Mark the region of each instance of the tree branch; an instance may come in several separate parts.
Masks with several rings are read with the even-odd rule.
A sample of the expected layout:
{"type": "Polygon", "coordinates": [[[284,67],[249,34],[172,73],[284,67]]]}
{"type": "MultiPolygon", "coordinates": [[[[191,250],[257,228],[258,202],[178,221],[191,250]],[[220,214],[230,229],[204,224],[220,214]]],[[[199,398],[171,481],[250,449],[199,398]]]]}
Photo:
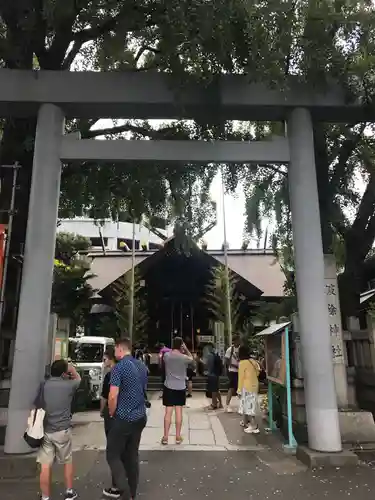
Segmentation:
{"type": "Polygon", "coordinates": [[[136,67],[137,65],[137,64],[140,58],[141,58],[145,51],[153,52],[155,54],[160,54],[161,52],[161,51],[153,47],[147,45],[143,45],[138,51],[136,55],[134,61],[136,67]]]}
{"type": "MultiPolygon", "coordinates": [[[[344,141],[341,146],[337,154],[338,158],[338,162],[335,166],[334,172],[331,178],[330,183],[331,185],[340,184],[340,180],[344,174],[346,165],[351,155],[356,148],[362,136],[364,130],[366,126],[366,123],[362,123],[361,127],[359,132],[355,134],[351,133],[349,135],[344,141]]],[[[336,157],[334,156],[332,160],[336,157]]]]}
{"type": "Polygon", "coordinates": [[[46,20],[43,15],[43,0],[33,0],[34,9],[34,13],[36,18],[36,22],[33,31],[34,51],[37,58],[40,66],[42,65],[43,60],[46,55],[45,41],[47,30],[47,25],[46,20]]]}
{"type": "Polygon", "coordinates": [[[121,21],[126,20],[128,25],[123,31],[125,32],[136,31],[141,28],[144,28],[156,24],[152,17],[155,13],[155,6],[142,9],[135,0],[133,5],[127,4],[123,6],[115,17],[109,17],[102,22],[102,23],[92,27],[84,29],[74,33],[74,40],[85,43],[85,42],[96,39],[116,29],[121,21]],[[142,26],[136,26],[139,22],[142,26]]]}
{"type": "MultiPolygon", "coordinates": [[[[68,69],[84,44],[90,41],[95,40],[113,31],[115,31],[124,20],[127,22],[127,26],[123,28],[124,33],[138,30],[154,23],[150,14],[154,13],[148,9],[142,9],[134,3],[133,8],[128,4],[124,5],[123,7],[115,17],[109,17],[99,24],[73,33],[73,45],[63,63],[64,69],[68,69]],[[136,25],[140,23],[140,27],[136,25]],[[150,19],[148,23],[148,18],[150,19]]],[[[142,47],[138,53],[138,59],[146,49],[154,51],[157,50],[148,46],[144,48],[142,47]]]]}
{"type": "Polygon", "coordinates": [[[82,44],[91,40],[94,40],[102,36],[115,29],[119,20],[118,16],[113,18],[109,18],[99,25],[79,31],[74,33],[73,37],[74,41],[82,44]]]}
{"type": "Polygon", "coordinates": [[[149,137],[153,139],[160,139],[164,137],[169,136],[175,131],[174,127],[168,127],[158,130],[151,130],[146,127],[139,126],[128,123],[125,124],[108,128],[100,129],[90,130],[82,137],[87,139],[102,136],[127,132],[131,132],[143,135],[149,137]]]}
{"type": "Polygon", "coordinates": [[[85,42],[75,40],[77,41],[74,41],[72,46],[65,58],[62,65],[62,70],[69,70],[76,57],[80,51],[82,47],[85,42]]]}
{"type": "Polygon", "coordinates": [[[345,239],[347,248],[356,255],[359,255],[361,259],[365,258],[373,243],[375,236],[375,173],[371,173],[370,178],[365,191],[358,208],[356,217],[350,229],[347,231],[345,239]]]}
{"type": "Polygon", "coordinates": [[[274,165],[268,164],[260,164],[259,163],[258,168],[263,168],[271,170],[275,172],[276,173],[280,174],[284,176],[287,176],[288,172],[286,171],[284,171],[274,165]]]}

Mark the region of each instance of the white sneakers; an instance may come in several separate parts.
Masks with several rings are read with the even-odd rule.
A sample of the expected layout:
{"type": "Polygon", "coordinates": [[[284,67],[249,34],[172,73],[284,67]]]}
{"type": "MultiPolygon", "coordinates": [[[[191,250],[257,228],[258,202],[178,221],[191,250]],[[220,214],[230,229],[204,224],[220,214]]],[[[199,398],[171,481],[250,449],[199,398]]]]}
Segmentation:
{"type": "Polygon", "coordinates": [[[255,428],[255,429],[251,427],[246,427],[244,430],[245,433],[250,434],[259,434],[260,432],[259,428],[255,428]]]}

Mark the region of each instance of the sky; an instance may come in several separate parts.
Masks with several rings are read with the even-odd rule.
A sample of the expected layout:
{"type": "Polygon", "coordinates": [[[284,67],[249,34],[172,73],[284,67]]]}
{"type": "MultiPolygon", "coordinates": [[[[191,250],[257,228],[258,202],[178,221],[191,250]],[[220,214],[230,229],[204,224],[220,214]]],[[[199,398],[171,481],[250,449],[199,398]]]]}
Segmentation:
{"type": "MultiPolygon", "coordinates": [[[[225,210],[226,231],[227,239],[230,249],[240,249],[243,242],[243,232],[245,220],[244,211],[245,213],[245,198],[242,189],[239,187],[234,195],[230,194],[225,194],[224,202],[225,210]]],[[[223,204],[221,176],[218,173],[213,182],[211,188],[211,193],[212,201],[215,201],[217,205],[217,222],[216,226],[202,237],[202,240],[206,242],[209,249],[220,249],[224,242],[224,221],[223,204]]],[[[168,232],[168,236],[171,236],[172,228],[168,232]]],[[[248,246],[257,246],[254,242],[248,246]]]]}
{"type": "MultiPolygon", "coordinates": [[[[243,241],[243,233],[245,218],[244,214],[245,210],[245,198],[242,190],[239,186],[235,195],[226,194],[224,200],[226,228],[227,239],[230,249],[237,249],[241,248],[243,241]]],[[[217,204],[217,225],[203,237],[210,249],[217,249],[221,248],[224,242],[224,221],[223,208],[222,189],[221,176],[217,174],[211,187],[211,194],[212,198],[217,204]]]]}

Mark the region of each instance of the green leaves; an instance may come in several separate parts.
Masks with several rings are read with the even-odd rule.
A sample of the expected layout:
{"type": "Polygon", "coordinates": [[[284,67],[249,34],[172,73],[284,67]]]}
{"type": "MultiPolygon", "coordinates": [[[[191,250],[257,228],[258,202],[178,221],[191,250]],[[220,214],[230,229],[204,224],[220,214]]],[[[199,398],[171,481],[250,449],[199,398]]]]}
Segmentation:
{"type": "Polygon", "coordinates": [[[78,254],[81,252],[87,251],[91,246],[91,242],[88,238],[78,235],[71,233],[58,232],[56,236],[55,255],[55,259],[61,261],[68,266],[73,264],[77,258],[78,254]]]}
{"type": "MultiPolygon", "coordinates": [[[[112,299],[112,304],[114,311],[114,316],[116,324],[116,336],[122,335],[129,330],[129,325],[131,298],[131,275],[130,271],[118,279],[111,285],[112,299]]],[[[146,297],[146,290],[142,285],[142,277],[137,267],[134,268],[134,305],[133,328],[133,343],[136,344],[147,340],[148,312],[146,297]]]]}
{"type": "MultiPolygon", "coordinates": [[[[225,267],[219,264],[211,269],[211,278],[206,287],[206,292],[203,300],[208,311],[216,322],[221,322],[227,325],[226,316],[227,318],[227,308],[226,273],[225,267]]],[[[231,305],[231,314],[232,332],[238,333],[242,332],[244,319],[241,313],[241,300],[236,289],[238,279],[234,273],[229,270],[229,293],[231,305]]],[[[225,335],[229,335],[227,331],[225,335]]]]}
{"type": "MultiPolygon", "coordinates": [[[[63,166],[59,216],[63,218],[86,213],[97,219],[111,218],[116,219],[120,213],[134,214],[135,218],[146,217],[159,217],[167,220],[169,224],[183,227],[188,235],[195,237],[201,233],[202,229],[215,220],[216,212],[209,195],[210,186],[217,169],[216,165],[174,163],[126,162],[122,164],[86,164],[82,166],[71,164],[63,166]]],[[[170,140],[194,139],[202,135],[201,127],[194,123],[173,122],[162,125],[155,131],[147,122],[137,121],[129,121],[114,128],[123,131],[128,130],[134,139],[163,138],[170,140]]],[[[86,123],[71,123],[71,130],[82,127],[84,136],[100,135],[97,130],[89,131],[86,123]]]]}
{"type": "MultiPolygon", "coordinates": [[[[302,0],[99,0],[45,0],[31,4],[15,0],[0,3],[0,63],[6,67],[52,69],[92,69],[100,71],[142,71],[150,69],[170,74],[177,102],[185,84],[191,79],[199,80],[203,86],[211,82],[219,75],[228,72],[248,75],[249,80],[260,81],[277,88],[287,87],[290,74],[322,90],[330,79],[338,80],[346,89],[348,100],[359,100],[369,107],[373,107],[375,82],[375,10],[373,2],[302,0]]],[[[210,184],[217,171],[216,165],[146,164],[130,162],[122,165],[65,165],[62,176],[60,217],[71,217],[88,213],[97,219],[116,218],[119,213],[130,213],[135,217],[160,217],[181,228],[192,237],[201,232],[205,214],[213,221],[214,213],[208,194],[210,184]]],[[[321,210],[324,235],[332,233],[345,237],[361,200],[353,182],[360,175],[367,183],[373,167],[373,144],[357,126],[321,126],[325,127],[322,147],[316,148],[321,192],[321,210]],[[354,150],[349,144],[354,136],[354,150]]],[[[249,166],[230,165],[224,167],[227,189],[232,191],[240,181],[245,189],[247,218],[245,232],[247,240],[254,235],[259,239],[262,234],[261,219],[272,218],[275,236],[281,246],[289,239],[291,230],[286,168],[265,165],[249,166]]],[[[245,140],[269,136],[281,124],[228,124],[213,116],[206,116],[205,123],[175,122],[159,126],[138,122],[121,123],[122,133],[137,139],[151,138],[188,139],[238,138],[245,140]]],[[[23,152],[30,149],[32,141],[17,136],[18,147],[12,148],[24,160],[23,152]]],[[[93,134],[90,124],[73,124],[85,134],[93,134]]],[[[107,135],[122,138],[118,129],[107,135]]]]}
{"type": "Polygon", "coordinates": [[[87,250],[91,245],[90,240],[81,236],[68,233],[59,232],[56,237],[55,262],[52,287],[51,310],[55,313],[62,317],[70,318],[74,326],[83,325],[92,305],[92,298],[95,291],[88,282],[94,276],[88,272],[90,265],[78,254],[87,250]]]}

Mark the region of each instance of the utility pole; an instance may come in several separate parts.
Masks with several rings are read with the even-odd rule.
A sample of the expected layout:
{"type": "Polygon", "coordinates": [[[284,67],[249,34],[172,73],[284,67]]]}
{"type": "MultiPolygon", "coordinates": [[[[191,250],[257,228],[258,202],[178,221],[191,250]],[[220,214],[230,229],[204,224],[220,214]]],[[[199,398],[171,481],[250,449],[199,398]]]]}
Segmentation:
{"type": "Polygon", "coordinates": [[[230,284],[230,280],[228,262],[228,246],[226,228],[226,223],[225,200],[225,193],[224,176],[223,165],[221,168],[222,194],[222,202],[223,224],[224,246],[224,254],[225,276],[226,302],[226,325],[228,336],[228,342],[229,346],[232,345],[232,328],[231,307],[230,284]]]}
{"type": "Polygon", "coordinates": [[[130,294],[129,317],[129,337],[132,344],[133,341],[134,319],[134,307],[135,277],[135,234],[136,228],[135,219],[133,219],[132,243],[132,258],[131,273],[130,294]]]}
{"type": "Polygon", "coordinates": [[[2,268],[0,279],[0,354],[2,351],[1,332],[2,328],[2,323],[4,311],[5,301],[5,289],[7,274],[10,250],[10,243],[14,216],[15,200],[16,191],[17,183],[17,179],[18,171],[20,167],[17,162],[13,165],[0,165],[0,168],[5,169],[13,169],[12,187],[10,205],[8,210],[5,211],[8,213],[8,221],[6,235],[4,254],[4,258],[2,263],[0,263],[0,272],[2,268]]]}

